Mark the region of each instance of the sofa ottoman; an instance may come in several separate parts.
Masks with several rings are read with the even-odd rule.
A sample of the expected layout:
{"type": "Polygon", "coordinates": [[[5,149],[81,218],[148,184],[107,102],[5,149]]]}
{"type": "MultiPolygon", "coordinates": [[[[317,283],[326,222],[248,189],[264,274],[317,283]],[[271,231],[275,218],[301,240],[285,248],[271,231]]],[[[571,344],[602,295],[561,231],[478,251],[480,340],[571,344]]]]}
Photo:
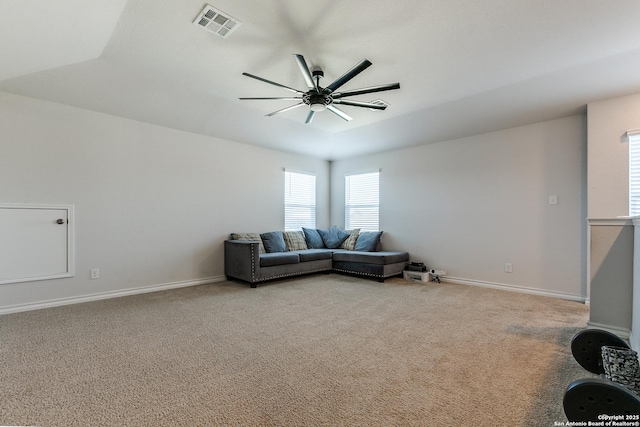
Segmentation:
{"type": "Polygon", "coordinates": [[[382,283],[386,278],[394,276],[401,275],[409,260],[409,256],[408,252],[382,251],[375,252],[353,251],[347,251],[341,250],[333,253],[333,270],[339,272],[370,276],[378,279],[382,283]]]}

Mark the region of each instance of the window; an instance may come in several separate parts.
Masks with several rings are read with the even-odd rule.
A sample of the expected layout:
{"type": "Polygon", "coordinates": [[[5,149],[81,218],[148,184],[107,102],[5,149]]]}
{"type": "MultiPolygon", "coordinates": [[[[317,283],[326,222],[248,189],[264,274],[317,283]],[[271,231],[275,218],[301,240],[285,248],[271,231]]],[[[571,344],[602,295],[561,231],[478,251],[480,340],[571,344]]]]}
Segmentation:
{"type": "Polygon", "coordinates": [[[629,215],[632,216],[640,215],[640,130],[627,132],[629,143],[629,215]]]}
{"type": "Polygon", "coordinates": [[[285,170],[285,177],[284,181],[285,189],[285,231],[290,231],[301,230],[302,227],[311,228],[316,228],[316,178],[315,174],[296,172],[285,170]]]}
{"type": "Polygon", "coordinates": [[[379,228],[379,171],[374,172],[349,175],[345,176],[345,228],[350,229],[359,228],[363,231],[377,231],[379,228]]]}

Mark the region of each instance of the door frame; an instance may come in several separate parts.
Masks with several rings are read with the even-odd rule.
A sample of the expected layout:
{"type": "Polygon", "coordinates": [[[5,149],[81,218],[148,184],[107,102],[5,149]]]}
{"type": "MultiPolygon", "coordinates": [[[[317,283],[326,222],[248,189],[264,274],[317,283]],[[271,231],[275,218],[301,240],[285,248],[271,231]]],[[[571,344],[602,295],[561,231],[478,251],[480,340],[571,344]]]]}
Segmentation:
{"type": "Polygon", "coordinates": [[[75,211],[75,205],[57,204],[35,204],[13,203],[0,203],[0,209],[58,209],[67,211],[67,268],[65,273],[52,275],[39,276],[24,278],[0,279],[0,284],[17,283],[22,282],[48,280],[53,279],[75,277],[75,239],[74,237],[75,221],[74,215],[75,211]]]}

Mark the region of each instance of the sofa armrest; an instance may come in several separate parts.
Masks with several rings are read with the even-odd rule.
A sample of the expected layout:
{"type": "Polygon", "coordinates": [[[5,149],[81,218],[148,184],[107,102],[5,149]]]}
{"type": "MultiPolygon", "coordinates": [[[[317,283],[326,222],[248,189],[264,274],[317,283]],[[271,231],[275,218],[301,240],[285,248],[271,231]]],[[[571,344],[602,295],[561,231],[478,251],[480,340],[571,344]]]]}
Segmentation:
{"type": "Polygon", "coordinates": [[[225,275],[252,283],[256,281],[258,277],[256,273],[259,268],[259,243],[255,241],[239,240],[227,240],[224,242],[225,266],[225,275]]]}

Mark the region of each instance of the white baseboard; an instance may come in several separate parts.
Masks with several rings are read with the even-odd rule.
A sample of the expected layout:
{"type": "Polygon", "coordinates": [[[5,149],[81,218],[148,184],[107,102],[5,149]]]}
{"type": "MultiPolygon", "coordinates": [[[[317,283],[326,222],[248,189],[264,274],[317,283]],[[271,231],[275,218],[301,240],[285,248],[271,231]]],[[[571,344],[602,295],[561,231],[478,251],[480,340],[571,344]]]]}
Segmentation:
{"type": "Polygon", "coordinates": [[[12,305],[13,306],[0,307],[0,315],[34,310],[81,303],[120,297],[173,289],[217,282],[221,282],[226,280],[226,276],[215,276],[206,278],[168,283],[121,290],[86,295],[75,297],[63,298],[24,304],[12,305]]]}
{"type": "Polygon", "coordinates": [[[586,303],[586,296],[571,294],[560,292],[512,285],[461,278],[443,276],[440,280],[447,282],[468,285],[517,292],[529,294],[545,296],[586,303]]]}
{"type": "Polygon", "coordinates": [[[602,324],[593,322],[587,322],[587,329],[599,329],[607,331],[612,333],[625,340],[629,341],[631,332],[628,328],[623,328],[615,326],[602,324]]]}
{"type": "MultiPolygon", "coordinates": [[[[225,281],[227,276],[217,276],[206,278],[147,286],[138,288],[134,288],[86,295],[82,296],[48,300],[39,302],[0,307],[0,315],[54,307],[113,298],[159,291],[178,288],[225,281]]],[[[475,286],[532,294],[564,299],[586,303],[586,297],[558,292],[483,281],[445,276],[440,279],[447,282],[475,286]]],[[[629,331],[618,331],[610,330],[614,333],[620,336],[626,334],[627,339],[629,335],[629,331]]],[[[605,325],[599,328],[606,329],[605,325]]]]}
{"type": "Polygon", "coordinates": [[[631,331],[629,335],[629,342],[631,349],[637,352],[638,352],[640,347],[637,342],[637,334],[635,335],[634,336],[633,331],[631,331]]]}

